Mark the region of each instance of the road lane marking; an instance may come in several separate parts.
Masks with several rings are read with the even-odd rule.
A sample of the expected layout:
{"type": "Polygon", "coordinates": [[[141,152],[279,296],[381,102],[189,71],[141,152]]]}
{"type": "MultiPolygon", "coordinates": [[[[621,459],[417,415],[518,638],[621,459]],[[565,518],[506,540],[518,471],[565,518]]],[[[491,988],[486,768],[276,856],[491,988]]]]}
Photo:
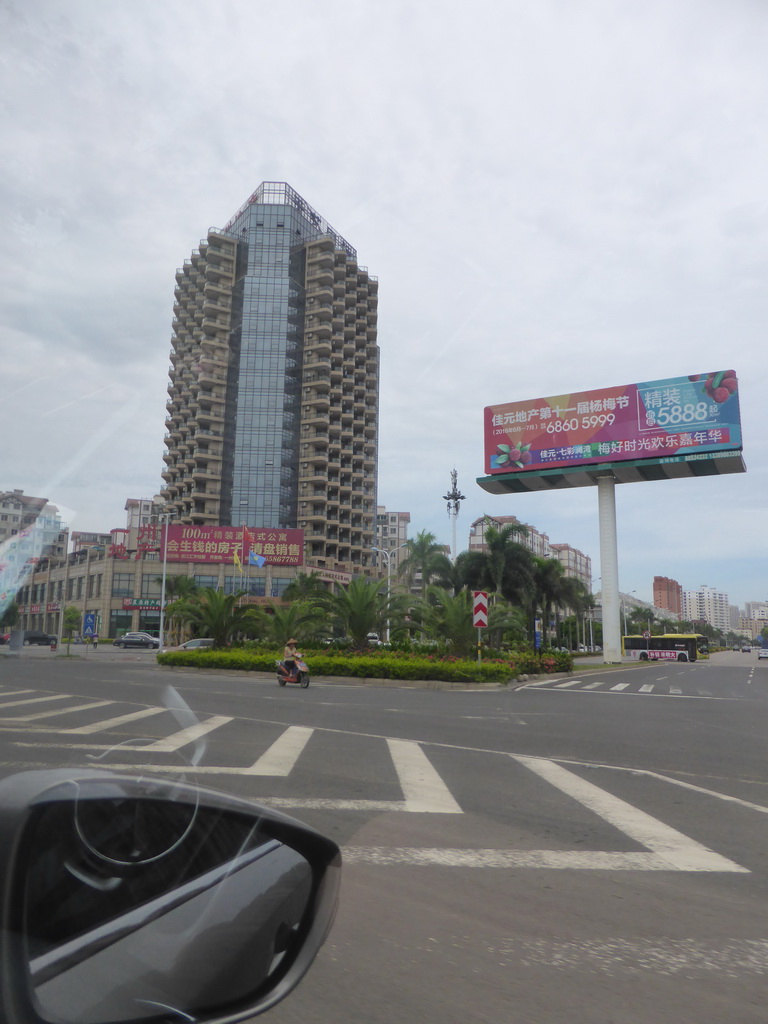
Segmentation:
{"type": "MultiPolygon", "coordinates": [[[[50,696],[33,698],[21,700],[0,703],[0,711],[10,707],[24,706],[34,704],[59,700],[68,699],[70,695],[64,694],[50,696]]],[[[14,721],[19,720],[12,716],[8,721],[14,721]]]]}
{"type": "Polygon", "coordinates": [[[599,688],[603,685],[602,681],[597,681],[584,686],[583,689],[587,690],[591,690],[599,688]]]}
{"type": "Polygon", "coordinates": [[[566,688],[575,686],[581,683],[583,681],[577,679],[563,682],[555,684],[555,688],[566,688]]]}
{"type": "Polygon", "coordinates": [[[23,689],[19,690],[7,690],[0,692],[0,697],[13,696],[30,693],[37,692],[37,691],[30,689],[23,689]]]}
{"type": "Polygon", "coordinates": [[[281,735],[255,763],[248,768],[242,769],[242,775],[283,776],[287,776],[293,768],[315,729],[291,726],[281,735]]]}
{"type": "Polygon", "coordinates": [[[718,854],[660,821],[549,760],[519,755],[510,755],[518,762],[589,809],[658,857],[668,870],[691,871],[714,871],[748,873],[747,869],[718,854]]]}
{"type": "Polygon", "coordinates": [[[68,735],[79,735],[92,734],[101,731],[105,731],[112,728],[148,717],[166,712],[167,708],[146,708],[139,711],[130,713],[124,715],[83,726],[62,730],[61,733],[68,735]]]}
{"type": "Polygon", "coordinates": [[[670,690],[670,694],[675,695],[682,695],[682,690],[677,687],[674,687],[670,685],[669,690],[670,690]]]}
{"type": "Polygon", "coordinates": [[[53,717],[69,714],[74,712],[96,708],[115,703],[113,701],[105,700],[100,701],[72,706],[62,709],[60,708],[52,711],[40,712],[14,718],[14,721],[30,722],[53,717]]]}
{"type": "Polygon", "coordinates": [[[693,973],[724,973],[730,980],[740,974],[768,974],[768,939],[725,938],[715,945],[691,938],[629,939],[614,937],[606,939],[565,941],[508,939],[501,948],[492,951],[494,956],[507,958],[508,962],[530,967],[554,967],[560,970],[587,970],[592,974],[600,972],[613,976],[621,974],[668,976],[683,973],[690,978],[693,973]]]}
{"type": "Polygon", "coordinates": [[[146,745],[132,747],[133,750],[141,752],[174,752],[187,745],[195,740],[232,721],[232,717],[224,716],[213,716],[203,722],[199,722],[192,726],[183,729],[169,736],[146,745]]]}
{"type": "Polygon", "coordinates": [[[630,683],[620,683],[615,685],[610,688],[611,691],[622,691],[626,689],[630,686],[630,683]]]}
{"type": "Polygon", "coordinates": [[[638,692],[643,693],[653,693],[655,686],[655,684],[644,684],[640,686],[638,692]]]}
{"type": "Polygon", "coordinates": [[[418,743],[407,740],[388,739],[387,742],[395,769],[405,798],[406,809],[412,812],[443,813],[463,813],[461,807],[457,803],[418,743]]]}
{"type": "Polygon", "coordinates": [[[364,863],[382,866],[433,866],[487,868],[521,868],[562,870],[659,871],[674,870],[654,853],[633,852],[621,853],[591,851],[468,849],[360,847],[348,846],[343,848],[343,863],[364,863]]]}

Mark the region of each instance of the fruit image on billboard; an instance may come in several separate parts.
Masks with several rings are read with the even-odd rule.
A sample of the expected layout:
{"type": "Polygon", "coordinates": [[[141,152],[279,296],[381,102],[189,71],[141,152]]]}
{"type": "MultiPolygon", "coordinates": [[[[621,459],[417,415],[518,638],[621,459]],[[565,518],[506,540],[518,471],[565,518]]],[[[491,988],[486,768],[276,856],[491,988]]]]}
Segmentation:
{"type": "Polygon", "coordinates": [[[623,461],[737,450],[742,447],[737,376],[734,370],[721,371],[485,407],[485,466],[487,474],[504,474],[623,461]]]}

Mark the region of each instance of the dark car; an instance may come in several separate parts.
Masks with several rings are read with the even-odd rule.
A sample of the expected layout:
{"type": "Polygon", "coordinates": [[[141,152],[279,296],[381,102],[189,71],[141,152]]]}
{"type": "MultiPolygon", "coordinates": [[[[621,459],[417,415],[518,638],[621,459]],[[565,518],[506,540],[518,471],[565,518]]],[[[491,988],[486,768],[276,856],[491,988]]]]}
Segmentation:
{"type": "Polygon", "coordinates": [[[36,645],[42,645],[49,646],[56,638],[45,632],[37,630],[25,630],[23,636],[23,646],[36,645]]]}
{"type": "Polygon", "coordinates": [[[177,650],[187,650],[213,647],[215,642],[213,638],[194,638],[183,643],[174,649],[177,650]]]}
{"type": "Polygon", "coordinates": [[[121,648],[160,648],[159,640],[146,633],[138,632],[129,632],[120,637],[113,642],[113,646],[121,648]]]}

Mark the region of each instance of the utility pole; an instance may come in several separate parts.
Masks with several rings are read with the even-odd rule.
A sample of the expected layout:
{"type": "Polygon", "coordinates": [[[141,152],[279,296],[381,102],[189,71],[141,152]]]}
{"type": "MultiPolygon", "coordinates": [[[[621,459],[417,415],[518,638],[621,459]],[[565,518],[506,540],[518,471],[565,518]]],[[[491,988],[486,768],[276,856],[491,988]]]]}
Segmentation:
{"type": "Polygon", "coordinates": [[[456,528],[456,524],[459,511],[460,503],[466,497],[458,490],[457,477],[457,472],[455,468],[451,471],[451,489],[447,494],[443,496],[447,503],[447,509],[452,528],[451,561],[455,563],[457,555],[456,528]]]}

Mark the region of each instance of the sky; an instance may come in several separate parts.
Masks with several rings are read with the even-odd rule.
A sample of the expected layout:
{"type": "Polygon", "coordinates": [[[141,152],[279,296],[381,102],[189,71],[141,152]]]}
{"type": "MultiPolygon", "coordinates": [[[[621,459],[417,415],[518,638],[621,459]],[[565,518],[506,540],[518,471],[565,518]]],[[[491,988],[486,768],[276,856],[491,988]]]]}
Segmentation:
{"type": "Polygon", "coordinates": [[[287,181],[357,249],[360,262],[379,278],[380,412],[378,501],[389,509],[411,513],[411,536],[424,529],[449,544],[452,526],[443,500],[454,468],[464,495],[457,524],[458,549],[465,550],[470,523],[481,515],[510,515],[590,555],[599,590],[600,552],[596,488],[497,497],[482,491],[484,406],[731,368],[738,373],[746,474],[626,485],[616,488],[620,590],[651,601],[653,575],[671,576],[687,590],[711,585],[737,604],[768,599],[765,327],[768,320],[768,5],[759,0],[476,0],[471,5],[450,0],[285,0],[279,5],[250,0],[0,0],[0,486],[51,499],[74,529],[105,531],[125,524],[125,499],[154,496],[160,488],[175,271],[212,226],[222,226],[263,180],[287,181]]]}

